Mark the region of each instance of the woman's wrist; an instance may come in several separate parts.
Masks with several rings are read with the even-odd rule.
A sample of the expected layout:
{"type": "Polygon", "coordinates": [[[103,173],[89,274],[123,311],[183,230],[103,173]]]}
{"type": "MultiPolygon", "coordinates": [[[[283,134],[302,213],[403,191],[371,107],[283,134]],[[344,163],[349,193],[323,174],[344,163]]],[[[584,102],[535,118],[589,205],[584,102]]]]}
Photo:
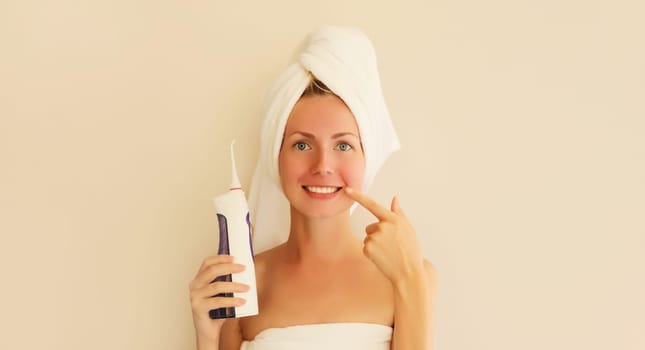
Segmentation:
{"type": "Polygon", "coordinates": [[[398,278],[393,281],[393,286],[395,291],[399,292],[410,289],[416,289],[420,288],[425,287],[427,278],[424,267],[422,261],[421,263],[412,265],[407,268],[404,272],[398,276],[398,278]]]}
{"type": "Polygon", "coordinates": [[[219,339],[218,337],[212,338],[214,337],[206,337],[197,335],[196,340],[196,342],[197,350],[218,350],[219,346],[219,339]]]}

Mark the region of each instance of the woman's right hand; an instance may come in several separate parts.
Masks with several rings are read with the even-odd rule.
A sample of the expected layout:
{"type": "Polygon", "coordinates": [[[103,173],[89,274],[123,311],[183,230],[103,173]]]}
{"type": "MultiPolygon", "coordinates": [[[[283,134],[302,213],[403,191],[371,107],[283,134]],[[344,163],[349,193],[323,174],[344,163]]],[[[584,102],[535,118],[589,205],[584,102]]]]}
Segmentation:
{"type": "Polygon", "coordinates": [[[194,279],[189,284],[190,296],[194,325],[198,342],[205,341],[218,341],[221,328],[226,319],[211,319],[208,312],[213,309],[241,306],[246,301],[242,298],[215,296],[222,293],[245,292],[249,290],[248,286],[240,283],[219,281],[214,281],[217,277],[240,272],[244,270],[245,266],[233,262],[234,258],[228,255],[216,255],[205,258],[194,279]]]}

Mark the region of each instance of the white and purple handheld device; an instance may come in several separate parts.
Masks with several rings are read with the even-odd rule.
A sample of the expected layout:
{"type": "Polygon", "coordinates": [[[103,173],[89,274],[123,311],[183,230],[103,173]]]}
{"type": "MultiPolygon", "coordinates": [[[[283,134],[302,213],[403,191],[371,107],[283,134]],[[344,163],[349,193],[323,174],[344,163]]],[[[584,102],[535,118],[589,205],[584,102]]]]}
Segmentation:
{"type": "Polygon", "coordinates": [[[210,319],[231,318],[258,315],[258,305],[253,252],[251,238],[251,227],[249,217],[248,205],[237,175],[233,147],[235,140],[230,145],[232,172],[232,181],[230,189],[227,193],[214,197],[213,201],[216,209],[219,226],[219,246],[218,253],[235,256],[235,262],[247,266],[243,272],[216,277],[215,281],[223,281],[243,283],[250,287],[249,292],[239,293],[223,293],[215,296],[234,297],[245,298],[246,302],[243,306],[214,309],[209,311],[210,319]]]}

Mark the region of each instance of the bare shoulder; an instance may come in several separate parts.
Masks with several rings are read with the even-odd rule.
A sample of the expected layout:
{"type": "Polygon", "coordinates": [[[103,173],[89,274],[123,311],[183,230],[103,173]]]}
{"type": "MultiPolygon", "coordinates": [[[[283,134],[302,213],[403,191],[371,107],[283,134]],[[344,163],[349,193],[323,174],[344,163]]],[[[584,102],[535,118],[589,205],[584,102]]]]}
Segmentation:
{"type": "Polygon", "coordinates": [[[282,254],[283,244],[262,252],[254,256],[254,266],[256,278],[256,285],[259,298],[271,284],[269,282],[275,272],[275,267],[280,259],[282,254]]]}
{"type": "Polygon", "coordinates": [[[273,264],[280,255],[280,252],[285,244],[283,244],[262,252],[254,256],[254,262],[256,274],[257,277],[264,276],[268,266],[272,266],[273,264]]]}

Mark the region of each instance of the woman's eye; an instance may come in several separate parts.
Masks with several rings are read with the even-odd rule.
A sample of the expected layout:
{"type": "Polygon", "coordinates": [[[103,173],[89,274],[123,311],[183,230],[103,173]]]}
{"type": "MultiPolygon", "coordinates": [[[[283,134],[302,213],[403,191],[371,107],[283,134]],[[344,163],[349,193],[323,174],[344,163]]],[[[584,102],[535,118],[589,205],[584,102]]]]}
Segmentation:
{"type": "Polygon", "coordinates": [[[338,150],[343,151],[343,152],[348,151],[352,149],[352,146],[350,144],[346,143],[340,143],[337,147],[338,150]]]}
{"type": "Polygon", "coordinates": [[[298,142],[294,144],[294,147],[298,150],[302,151],[310,149],[309,145],[304,142],[298,142]]]}

